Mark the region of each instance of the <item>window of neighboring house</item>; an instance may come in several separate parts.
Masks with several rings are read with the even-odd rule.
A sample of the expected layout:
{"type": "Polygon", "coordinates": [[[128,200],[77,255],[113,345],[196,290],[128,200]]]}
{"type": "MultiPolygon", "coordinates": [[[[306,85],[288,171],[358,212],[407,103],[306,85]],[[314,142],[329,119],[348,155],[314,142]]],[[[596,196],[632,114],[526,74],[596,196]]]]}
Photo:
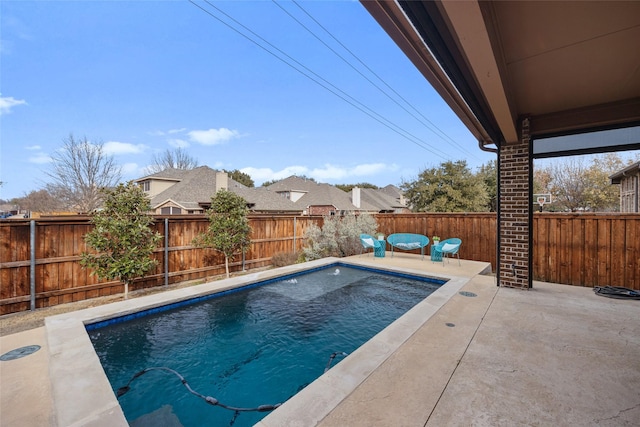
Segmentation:
{"type": "Polygon", "coordinates": [[[164,215],[181,214],[182,212],[180,208],[176,207],[165,207],[161,208],[161,214],[164,215]]]}
{"type": "Polygon", "coordinates": [[[150,191],[150,181],[143,181],[141,184],[143,191],[148,192],[150,191]]]}

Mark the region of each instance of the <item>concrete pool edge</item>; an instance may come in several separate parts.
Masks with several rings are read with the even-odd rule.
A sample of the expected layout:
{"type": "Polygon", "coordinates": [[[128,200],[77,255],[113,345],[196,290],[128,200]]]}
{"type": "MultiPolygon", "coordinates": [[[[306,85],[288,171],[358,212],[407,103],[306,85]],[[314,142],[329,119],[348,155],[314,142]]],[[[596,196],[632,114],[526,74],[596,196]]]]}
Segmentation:
{"type": "Polygon", "coordinates": [[[471,279],[464,277],[451,277],[446,283],[386,328],[381,331],[334,367],[288,400],[279,408],[268,415],[255,425],[259,427],[302,426],[317,425],[339,405],[377,369],[420,328],[454,295],[471,279]]]}
{"type": "MultiPolygon", "coordinates": [[[[450,281],[395,322],[388,328],[402,326],[399,330],[405,330],[408,324],[422,325],[426,319],[421,320],[427,312],[429,317],[467,282],[470,278],[453,276],[444,271],[434,276],[426,271],[399,267],[380,266],[368,259],[327,258],[320,260],[269,270],[170,291],[49,317],[45,319],[45,333],[49,351],[49,370],[54,413],[57,425],[72,426],[86,425],[127,426],[127,422],[86,332],[85,325],[139,311],[243,286],[315,268],[319,268],[337,263],[365,266],[374,269],[399,271],[414,275],[443,278],[450,281]]],[[[386,328],[364,346],[367,350],[359,349],[322,377],[320,384],[329,381],[335,384],[336,368],[343,364],[351,383],[361,381],[393,351],[393,347],[401,345],[404,341],[397,332],[392,333],[386,328]]],[[[285,414],[287,404],[273,413],[285,414]]],[[[343,383],[344,395],[349,392],[347,385],[343,383]]],[[[331,397],[332,401],[338,397],[334,389],[331,397]]]]}

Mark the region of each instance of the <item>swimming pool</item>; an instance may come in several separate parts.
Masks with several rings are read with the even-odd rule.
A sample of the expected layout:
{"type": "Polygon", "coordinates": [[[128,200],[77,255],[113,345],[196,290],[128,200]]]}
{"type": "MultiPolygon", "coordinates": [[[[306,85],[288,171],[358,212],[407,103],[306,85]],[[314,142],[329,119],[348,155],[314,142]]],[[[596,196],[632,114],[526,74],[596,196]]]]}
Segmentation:
{"type": "MultiPolygon", "coordinates": [[[[382,274],[369,268],[354,268],[341,264],[333,264],[302,275],[291,275],[251,285],[216,299],[209,295],[199,299],[208,299],[192,306],[190,300],[178,303],[179,307],[167,306],[151,310],[165,312],[142,315],[136,313],[88,326],[92,341],[114,390],[126,385],[134,374],[152,366],[168,367],[183,375],[193,389],[226,404],[248,408],[285,401],[323,373],[327,365],[340,360],[342,353],[350,353],[441,286],[445,281],[421,278],[404,274],[382,274]]],[[[155,422],[159,419],[178,421],[182,425],[222,425],[253,425],[267,414],[254,412],[244,413],[236,418],[235,412],[208,405],[188,392],[176,376],[167,371],[152,371],[132,381],[130,391],[121,397],[120,403],[129,421],[155,422]]]]}

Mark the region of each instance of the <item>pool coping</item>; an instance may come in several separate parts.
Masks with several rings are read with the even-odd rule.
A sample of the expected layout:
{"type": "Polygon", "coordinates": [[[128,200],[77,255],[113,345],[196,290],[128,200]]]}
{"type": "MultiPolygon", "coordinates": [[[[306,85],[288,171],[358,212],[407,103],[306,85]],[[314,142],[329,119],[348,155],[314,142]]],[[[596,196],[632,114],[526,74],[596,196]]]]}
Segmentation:
{"type": "Polygon", "coordinates": [[[359,257],[355,258],[328,258],[240,276],[160,293],[49,317],[45,319],[45,332],[49,353],[49,369],[54,415],[58,426],[129,426],[86,331],[86,325],[162,306],[240,287],[337,263],[405,273],[418,276],[448,280],[445,284],[382,331],[257,424],[266,427],[282,425],[279,420],[289,419],[302,404],[306,420],[320,421],[356,387],[360,384],[469,281],[472,277],[451,275],[454,270],[447,270],[435,275],[431,272],[409,268],[376,264],[369,258],[359,257]]]}

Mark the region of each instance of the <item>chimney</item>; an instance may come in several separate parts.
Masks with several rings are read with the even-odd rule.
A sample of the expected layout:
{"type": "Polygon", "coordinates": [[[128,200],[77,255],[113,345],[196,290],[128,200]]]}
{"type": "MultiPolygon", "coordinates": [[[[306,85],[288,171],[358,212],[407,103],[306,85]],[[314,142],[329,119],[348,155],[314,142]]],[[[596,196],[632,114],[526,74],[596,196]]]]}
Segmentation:
{"type": "Polygon", "coordinates": [[[352,190],[352,203],[355,207],[359,209],[361,206],[361,189],[358,187],[354,187],[352,190]]]}
{"type": "Polygon", "coordinates": [[[221,190],[224,189],[224,190],[228,190],[228,174],[225,172],[216,172],[216,176],[215,187],[216,193],[221,190]]]}

